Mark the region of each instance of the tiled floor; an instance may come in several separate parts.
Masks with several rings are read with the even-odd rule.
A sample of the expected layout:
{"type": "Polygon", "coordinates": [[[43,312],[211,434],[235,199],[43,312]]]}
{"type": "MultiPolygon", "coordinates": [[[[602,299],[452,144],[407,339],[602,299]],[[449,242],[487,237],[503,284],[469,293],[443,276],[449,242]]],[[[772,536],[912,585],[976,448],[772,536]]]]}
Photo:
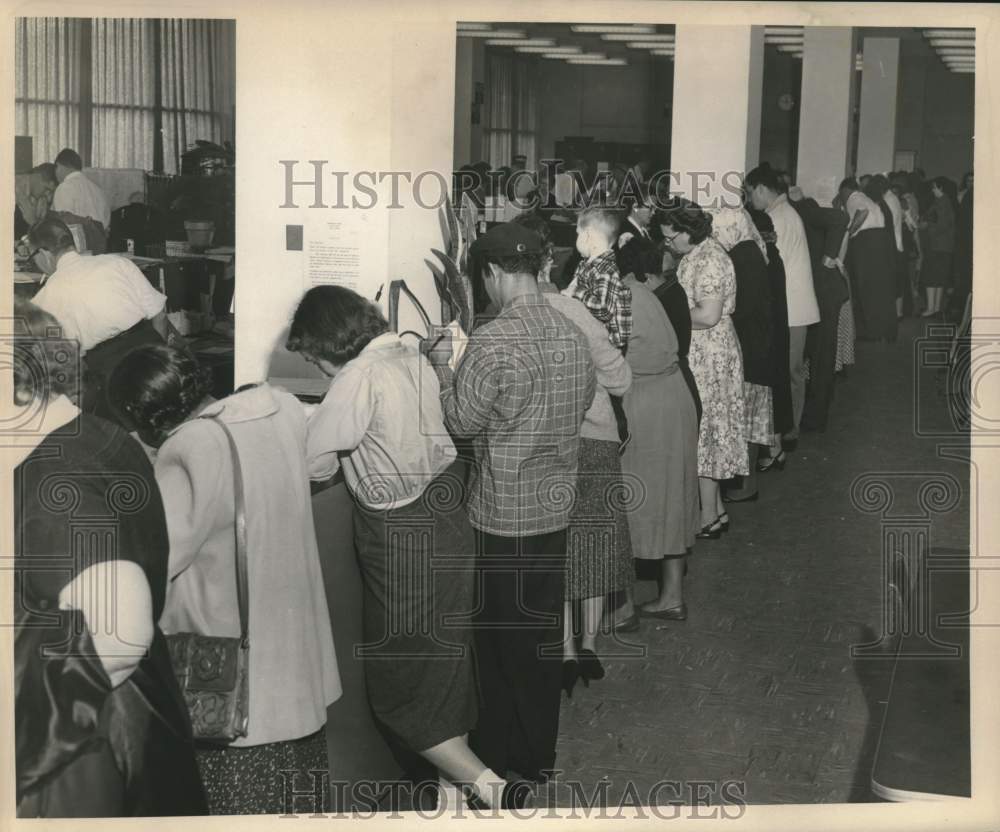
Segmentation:
{"type": "MultiPolygon", "coordinates": [[[[564,782],[575,781],[588,799],[607,784],[603,801],[616,806],[631,789],[643,800],[659,781],[677,781],[681,787],[662,786],[658,800],[690,803],[696,788],[713,803],[727,803],[723,783],[753,804],[873,801],[869,780],[891,662],[876,658],[852,659],[851,646],[877,641],[883,627],[882,514],[861,511],[854,503],[868,498],[851,487],[864,474],[887,483],[894,496],[892,514],[920,512],[918,486],[936,474],[952,475],[962,486],[957,508],[931,515],[931,546],[968,546],[968,467],[937,455],[940,443],[962,446],[963,438],[952,425],[941,372],[927,366],[924,322],[907,320],[895,345],[858,343],[857,363],[839,383],[827,433],[805,433],[783,472],[762,475],[760,502],[729,506],[733,529],[722,540],[698,542],[685,586],[690,618],[681,624],[645,620],[625,645],[604,638],[598,644],[608,673],[605,679],[577,689],[562,709],[558,762],[564,782]]],[[[543,793],[543,799],[567,806],[569,785],[543,793]]],[[[649,597],[654,587],[643,583],[641,592],[649,597]]]]}

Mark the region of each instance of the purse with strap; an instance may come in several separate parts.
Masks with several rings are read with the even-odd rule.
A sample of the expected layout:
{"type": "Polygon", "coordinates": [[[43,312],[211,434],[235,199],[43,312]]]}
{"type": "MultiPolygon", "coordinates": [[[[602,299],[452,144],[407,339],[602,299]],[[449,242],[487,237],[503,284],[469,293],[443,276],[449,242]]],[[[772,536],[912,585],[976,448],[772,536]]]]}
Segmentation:
{"type": "Polygon", "coordinates": [[[240,637],[209,636],[195,633],[168,634],[167,639],[172,665],[189,712],[195,740],[225,744],[247,735],[249,714],[249,684],[247,537],[244,490],[239,455],[230,431],[220,419],[213,417],[199,417],[211,419],[225,432],[232,457],[235,516],[235,546],[236,586],[240,625],[240,637]]]}

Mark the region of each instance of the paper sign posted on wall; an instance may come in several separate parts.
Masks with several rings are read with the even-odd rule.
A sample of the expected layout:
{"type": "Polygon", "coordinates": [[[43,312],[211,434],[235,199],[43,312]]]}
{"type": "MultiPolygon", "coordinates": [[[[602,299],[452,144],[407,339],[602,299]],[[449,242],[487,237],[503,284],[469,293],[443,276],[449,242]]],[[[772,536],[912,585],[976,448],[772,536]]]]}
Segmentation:
{"type": "Polygon", "coordinates": [[[355,218],[345,218],[334,221],[319,221],[308,224],[304,230],[304,274],[306,286],[337,285],[361,292],[362,272],[362,237],[364,230],[355,218]]]}

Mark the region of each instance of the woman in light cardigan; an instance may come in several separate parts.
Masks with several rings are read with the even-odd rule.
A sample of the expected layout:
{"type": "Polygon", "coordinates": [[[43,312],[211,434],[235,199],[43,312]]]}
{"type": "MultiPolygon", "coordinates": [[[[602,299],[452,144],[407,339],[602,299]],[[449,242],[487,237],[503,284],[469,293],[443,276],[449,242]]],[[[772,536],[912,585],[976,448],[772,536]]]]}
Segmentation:
{"type": "Polygon", "coordinates": [[[392,750],[409,775],[417,780],[438,772],[441,796],[450,801],[460,800],[455,785],[470,785],[475,798],[490,806],[519,806],[525,788],[488,769],[468,745],[467,734],[477,725],[478,705],[469,617],[474,607],[474,537],[464,507],[464,473],[442,418],[437,377],[424,356],[399,340],[375,305],[345,287],[326,286],[309,289],[295,311],[286,345],[333,379],[323,402],[309,411],[307,456],[312,479],[327,480],[342,466],[346,484],[355,501],[354,538],[365,587],[363,656],[370,704],[392,750]]]}
{"type": "Polygon", "coordinates": [[[170,545],[167,601],[160,622],[165,633],[192,632],[214,636],[238,636],[240,629],[235,584],[233,460],[225,430],[230,432],[238,450],[245,497],[249,599],[249,734],[224,747],[198,750],[212,814],[283,813],[283,769],[326,770],[325,710],[342,695],[313,521],[305,460],[306,424],[300,403],[291,394],[262,385],[242,389],[220,401],[211,399],[206,371],[186,352],[167,346],[148,346],[129,353],[111,374],[109,389],[113,405],[146,444],[157,449],[154,471],[162,494],[170,545]]]}

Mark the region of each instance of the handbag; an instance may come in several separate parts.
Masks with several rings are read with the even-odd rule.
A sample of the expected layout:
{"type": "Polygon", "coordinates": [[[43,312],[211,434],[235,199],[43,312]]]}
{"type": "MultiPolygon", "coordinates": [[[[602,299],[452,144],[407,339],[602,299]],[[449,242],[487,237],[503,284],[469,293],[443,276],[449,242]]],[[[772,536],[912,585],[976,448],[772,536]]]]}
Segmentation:
{"type": "Polygon", "coordinates": [[[196,633],[180,633],[167,635],[172,666],[190,715],[194,740],[226,744],[248,734],[249,704],[248,673],[249,669],[247,543],[244,490],[238,451],[230,431],[220,419],[210,417],[226,434],[232,458],[235,513],[235,547],[236,585],[240,626],[240,637],[208,636],[196,633]]]}

